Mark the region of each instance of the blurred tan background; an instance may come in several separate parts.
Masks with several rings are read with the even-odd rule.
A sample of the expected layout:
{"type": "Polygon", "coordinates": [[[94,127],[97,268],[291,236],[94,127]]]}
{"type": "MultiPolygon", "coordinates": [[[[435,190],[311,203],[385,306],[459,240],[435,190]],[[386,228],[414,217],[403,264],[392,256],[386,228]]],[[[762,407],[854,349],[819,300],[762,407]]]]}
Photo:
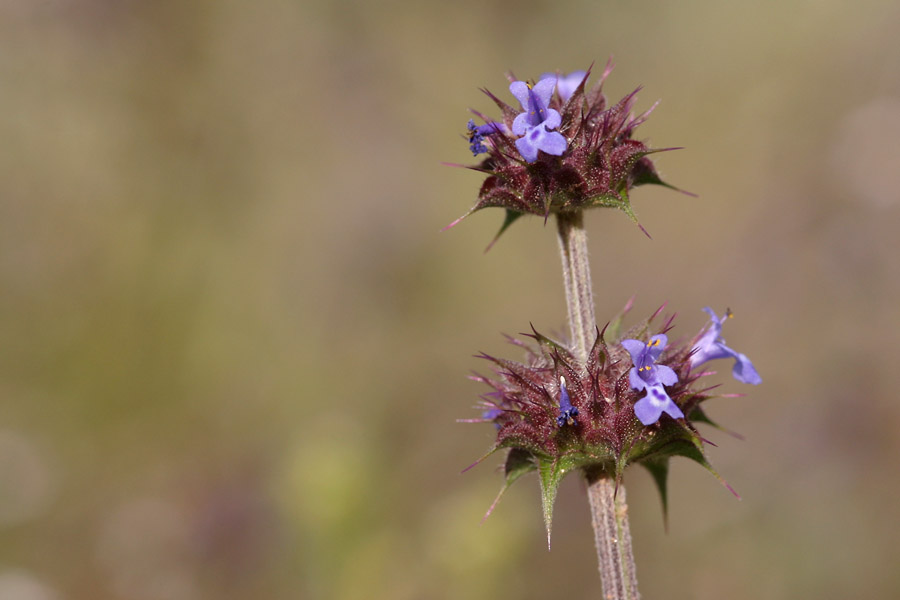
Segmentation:
{"type": "Polygon", "coordinates": [[[482,85],[509,101],[505,70],[527,79],[556,68],[568,72],[614,56],[617,66],[606,87],[613,100],[642,84],[639,109],[663,101],[640,133],[654,145],[686,147],[657,157],[663,176],[700,198],[642,187],[632,199],[652,242],[619,213],[596,211],[588,218],[599,319],[608,319],[635,293],[637,316],[665,301],[680,315],[674,335],[692,335],[704,322],[703,305],[736,311],[724,332],[731,346],[752,357],[765,383],[754,389],[719,375],[727,390],[750,395],[711,404],[711,416],[747,436],[743,443],[711,429],[713,463],[744,498],[739,502],[700,468],[677,460],[672,473],[670,530],[664,533],[655,489],[640,469],[626,474],[641,589],[647,599],[831,599],[900,597],[897,545],[900,442],[898,339],[900,332],[900,46],[900,4],[889,0],[722,2],[441,2],[97,0],[1,0],[0,5],[0,596],[3,600],[398,599],[598,598],[600,593],[584,488],[575,476],[564,482],[556,510],[553,551],[545,550],[536,479],[519,481],[485,525],[478,525],[501,483],[495,458],[460,476],[491,442],[490,426],[461,425],[482,389],[464,376],[487,366],[471,356],[479,350],[519,358],[500,333],[566,330],[554,229],[533,218],[517,223],[490,253],[482,253],[503,217],[487,210],[446,233],[438,231],[473,204],[480,176],[439,163],[472,161],[463,138],[468,107],[492,111],[482,85]]]}

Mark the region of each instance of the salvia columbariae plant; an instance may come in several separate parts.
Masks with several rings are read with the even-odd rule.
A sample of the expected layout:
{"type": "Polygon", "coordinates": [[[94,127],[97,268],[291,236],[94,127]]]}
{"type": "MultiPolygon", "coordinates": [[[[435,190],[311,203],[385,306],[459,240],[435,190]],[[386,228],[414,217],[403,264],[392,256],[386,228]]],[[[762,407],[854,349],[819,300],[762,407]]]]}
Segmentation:
{"type": "Polygon", "coordinates": [[[616,208],[638,223],[630,201],[630,189],[646,183],[675,188],[662,180],[649,155],[674,148],[654,149],[633,137],[636,128],[646,120],[652,109],[636,116],[633,111],[637,90],[614,104],[608,104],[601,87],[612,69],[609,62],[596,83],[589,89],[590,70],[542,75],[537,81],[520,81],[511,76],[509,90],[519,106],[509,104],[483,89],[499,108],[500,118],[494,121],[478,112],[467,124],[468,149],[482,162],[467,168],[486,174],[475,205],[459,220],[486,207],[504,208],[505,219],[494,241],[519,217],[529,214],[556,219],[568,313],[570,340],[553,340],[533,329],[524,339],[509,338],[525,355],[523,363],[481,354],[493,367],[493,374],[471,376],[490,388],[479,404],[480,417],[464,421],[493,424],[497,441],[479,461],[501,450],[506,452],[504,484],[498,497],[524,473],[538,472],[549,545],[553,505],[560,482],[567,473],[580,471],[587,481],[604,598],[619,600],[639,598],[622,475],[628,465],[640,464],[649,470],[660,492],[665,515],[667,504],[666,483],[671,456],[684,456],[699,463],[727,486],[708,462],[696,423],[714,424],[702,409],[706,400],[726,396],[704,382],[707,362],[720,359],[733,359],[732,375],[742,383],[759,384],[761,380],[749,358],[726,346],[721,334],[723,322],[733,315],[728,309],[721,318],[708,307],[709,323],[695,336],[670,342],[673,317],[662,317],[663,306],[644,321],[623,329],[632,301],[600,330],[595,319],[583,211],[595,207],[616,208]]]}

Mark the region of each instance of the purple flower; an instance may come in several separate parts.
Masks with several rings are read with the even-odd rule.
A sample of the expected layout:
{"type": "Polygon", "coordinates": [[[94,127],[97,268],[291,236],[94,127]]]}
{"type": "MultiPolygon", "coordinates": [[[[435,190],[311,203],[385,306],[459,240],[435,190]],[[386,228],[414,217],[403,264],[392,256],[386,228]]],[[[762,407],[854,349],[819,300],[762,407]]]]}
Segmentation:
{"type": "Polygon", "coordinates": [[[560,409],[560,413],[557,419],[557,424],[559,428],[566,424],[573,425],[577,422],[575,418],[579,413],[578,409],[571,404],[564,377],[560,376],[560,397],[559,401],[560,409]]]}
{"type": "Polygon", "coordinates": [[[516,81],[510,84],[509,90],[519,101],[524,112],[516,116],[512,125],[513,134],[521,137],[514,143],[522,156],[528,163],[536,161],[539,151],[558,156],[562,155],[567,147],[566,138],[559,133],[547,130],[556,129],[561,124],[561,117],[558,111],[548,108],[549,103],[556,84],[555,79],[548,78],[541,80],[532,87],[522,81],[516,81]]]}
{"type": "Polygon", "coordinates": [[[483,411],[481,415],[482,419],[492,421],[499,417],[499,416],[503,414],[502,410],[498,408],[490,408],[483,411]]]}
{"type": "Polygon", "coordinates": [[[481,418],[486,421],[493,421],[495,428],[499,430],[501,426],[497,419],[503,414],[503,410],[495,407],[496,408],[490,408],[482,411],[481,418]]]}
{"type": "Polygon", "coordinates": [[[541,80],[551,78],[555,81],[558,94],[564,103],[568,101],[575,91],[585,78],[588,72],[581,70],[572,72],[568,75],[561,75],[554,73],[546,73],[541,76],[541,80]]]}
{"type": "Polygon", "coordinates": [[[467,128],[469,133],[469,147],[475,157],[481,153],[486,153],[489,151],[484,142],[485,137],[499,132],[503,132],[506,128],[502,123],[490,122],[480,126],[476,125],[473,119],[470,119],[467,124],[467,128]]]}
{"type": "Polygon", "coordinates": [[[665,334],[654,335],[647,343],[632,339],[623,340],[621,344],[629,353],[634,364],[629,373],[629,383],[634,390],[646,390],[648,394],[635,403],[634,412],[643,425],[651,425],[659,420],[663,411],[675,419],[684,418],[684,414],[671,399],[663,386],[677,384],[678,378],[674,370],[664,365],[657,365],[656,361],[665,349],[668,340],[665,334]]]}
{"type": "Polygon", "coordinates": [[[751,361],[743,354],[737,352],[726,346],[721,336],[722,323],[733,315],[728,309],[721,320],[711,308],[707,307],[702,309],[710,315],[711,321],[694,345],[691,361],[692,368],[696,367],[711,360],[727,358],[735,358],[735,363],[732,370],[733,377],[741,382],[756,385],[762,381],[751,361]]]}

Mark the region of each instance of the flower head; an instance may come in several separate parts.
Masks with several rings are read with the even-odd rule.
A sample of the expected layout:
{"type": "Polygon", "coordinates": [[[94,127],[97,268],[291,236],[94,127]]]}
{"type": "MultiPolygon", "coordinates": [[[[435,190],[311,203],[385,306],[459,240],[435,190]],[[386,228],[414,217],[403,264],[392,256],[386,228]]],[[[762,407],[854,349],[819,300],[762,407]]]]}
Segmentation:
{"type": "Polygon", "coordinates": [[[634,390],[646,390],[646,396],[635,403],[634,412],[643,425],[651,425],[659,420],[663,412],[675,419],[684,418],[684,414],[667,394],[664,386],[671,386],[677,383],[678,377],[673,369],[665,365],[657,365],[656,362],[665,349],[669,338],[664,334],[654,335],[647,343],[632,339],[622,340],[621,345],[629,352],[634,365],[629,372],[629,383],[634,390]]]}
{"type": "Polygon", "coordinates": [[[718,359],[731,358],[736,359],[732,371],[733,377],[743,383],[756,385],[761,383],[762,381],[751,361],[743,354],[737,352],[726,346],[724,340],[721,336],[722,324],[734,315],[728,309],[721,320],[711,308],[707,307],[702,309],[709,314],[711,319],[709,324],[701,333],[694,345],[691,360],[692,367],[696,367],[709,361],[718,359]]]}
{"type": "Polygon", "coordinates": [[[614,105],[608,105],[601,88],[612,67],[608,66],[591,89],[586,86],[591,71],[577,71],[568,75],[545,74],[537,83],[511,79],[509,90],[520,107],[515,107],[484,90],[500,109],[501,119],[493,120],[474,112],[486,125],[469,124],[469,143],[472,154],[488,154],[480,163],[469,168],[487,174],[478,195],[478,202],[467,214],[489,207],[503,207],[506,211],[506,219],[500,233],[521,215],[532,214],[547,217],[551,213],[568,212],[595,207],[610,207],[622,210],[637,224],[630,200],[630,189],[645,184],[671,186],[662,181],[648,155],[673,148],[654,149],[633,137],[636,128],[645,121],[652,109],[636,116],[633,111],[637,89],[614,105]]]}
{"type": "Polygon", "coordinates": [[[532,346],[514,339],[510,341],[527,352],[524,363],[483,355],[496,368],[493,376],[476,375],[471,378],[490,387],[478,407],[482,417],[474,422],[492,422],[496,428],[496,441],[489,454],[507,448],[506,472],[507,486],[525,472],[539,470],[548,529],[557,486],[565,474],[574,470],[602,471],[618,478],[629,464],[639,463],[651,470],[664,495],[669,458],[679,455],[693,459],[714,473],[703,453],[704,441],[694,426],[697,421],[711,423],[700,405],[715,396],[700,381],[706,373],[692,369],[693,340],[671,344],[665,332],[671,329],[672,318],[655,331],[650,328],[657,314],[620,336],[618,321],[598,332],[586,361],[581,363],[565,345],[535,332],[527,336],[537,342],[532,346]],[[672,418],[661,418],[663,412],[672,418]]]}

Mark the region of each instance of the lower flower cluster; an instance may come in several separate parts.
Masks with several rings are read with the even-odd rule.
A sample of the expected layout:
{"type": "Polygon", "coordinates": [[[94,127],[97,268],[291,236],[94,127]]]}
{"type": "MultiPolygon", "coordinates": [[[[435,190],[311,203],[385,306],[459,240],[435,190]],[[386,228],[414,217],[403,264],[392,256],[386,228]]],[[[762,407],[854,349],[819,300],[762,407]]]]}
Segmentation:
{"type": "Polygon", "coordinates": [[[576,469],[602,470],[618,479],[629,464],[639,463],[651,470],[665,500],[665,484],[669,458],[680,454],[700,463],[714,474],[703,452],[703,440],[693,423],[709,422],[700,405],[716,396],[700,382],[710,373],[700,366],[713,359],[734,358],[734,378],[753,385],[762,382],[749,359],[727,347],[721,337],[723,319],[707,308],[712,320],[695,338],[671,344],[667,335],[673,324],[670,317],[656,330],[651,327],[662,308],[644,322],[620,335],[621,317],[599,332],[584,364],[563,345],[535,331],[528,335],[533,344],[510,338],[528,354],[524,363],[482,355],[496,366],[494,376],[472,376],[492,389],[481,397],[482,418],[471,421],[493,423],[497,431],[496,443],[488,455],[500,449],[509,449],[506,467],[507,485],[528,471],[539,470],[548,524],[557,487],[564,474],[576,469]]]}

